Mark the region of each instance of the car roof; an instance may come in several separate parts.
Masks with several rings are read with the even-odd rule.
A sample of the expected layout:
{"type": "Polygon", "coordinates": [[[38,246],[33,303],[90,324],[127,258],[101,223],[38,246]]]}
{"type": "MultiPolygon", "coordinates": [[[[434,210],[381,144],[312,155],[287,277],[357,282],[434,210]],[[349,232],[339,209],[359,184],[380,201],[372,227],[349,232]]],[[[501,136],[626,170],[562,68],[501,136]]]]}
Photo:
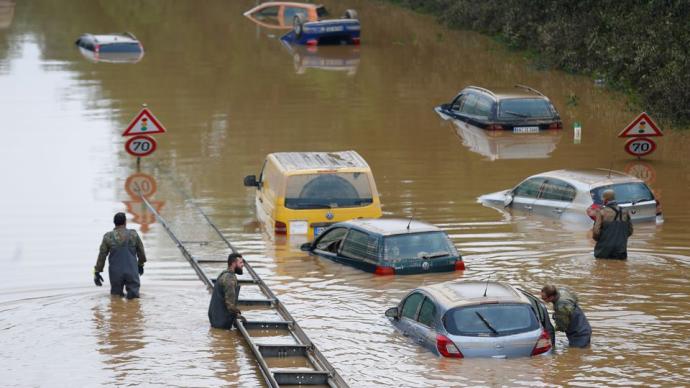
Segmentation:
{"type": "Polygon", "coordinates": [[[130,33],[114,33],[110,34],[97,35],[91,34],[86,34],[87,36],[91,36],[94,40],[94,42],[100,44],[125,43],[138,43],[138,41],[134,35],[130,33]]]}
{"type": "Polygon", "coordinates": [[[487,303],[530,303],[527,297],[513,287],[507,284],[495,281],[489,281],[458,280],[421,287],[418,289],[426,292],[436,299],[438,303],[448,308],[487,303]]]}
{"type": "Polygon", "coordinates": [[[269,154],[269,156],[273,156],[283,169],[288,172],[302,170],[311,170],[315,169],[332,170],[351,168],[362,168],[369,169],[369,166],[362,156],[355,151],[328,152],[281,152],[269,154]]]}
{"type": "Polygon", "coordinates": [[[523,85],[516,85],[512,88],[502,87],[490,89],[471,85],[464,89],[472,89],[482,93],[490,95],[497,99],[526,98],[549,100],[548,98],[536,89],[523,85]]]}
{"type": "Polygon", "coordinates": [[[352,226],[385,236],[398,235],[413,233],[434,232],[441,231],[441,229],[431,224],[422,221],[406,219],[386,218],[380,218],[376,219],[356,219],[340,223],[352,226]]]}
{"type": "Polygon", "coordinates": [[[254,8],[253,10],[264,8],[272,6],[289,6],[302,8],[306,8],[315,9],[324,6],[320,4],[301,3],[297,2],[278,2],[269,2],[263,3],[254,8]]]}
{"type": "Polygon", "coordinates": [[[620,183],[630,183],[628,182],[644,183],[643,181],[633,176],[617,171],[606,169],[560,169],[546,172],[534,175],[530,177],[552,177],[560,179],[572,184],[584,184],[590,187],[595,187],[620,183]]]}

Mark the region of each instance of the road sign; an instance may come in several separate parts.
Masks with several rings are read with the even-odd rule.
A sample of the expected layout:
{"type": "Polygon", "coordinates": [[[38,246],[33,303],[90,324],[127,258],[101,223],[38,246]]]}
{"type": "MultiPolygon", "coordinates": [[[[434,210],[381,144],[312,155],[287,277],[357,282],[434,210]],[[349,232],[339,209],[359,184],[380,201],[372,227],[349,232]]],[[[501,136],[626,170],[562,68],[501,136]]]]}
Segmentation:
{"type": "Polygon", "coordinates": [[[149,155],[154,152],[157,146],[156,141],[151,137],[144,135],[139,135],[129,139],[125,144],[125,148],[129,154],[137,157],[141,157],[149,155]]]}
{"type": "Polygon", "coordinates": [[[652,139],[641,137],[633,138],[627,141],[625,145],[625,149],[630,155],[641,157],[649,154],[653,152],[656,148],[656,143],[652,139]]]}
{"type": "Polygon", "coordinates": [[[143,108],[135,117],[121,136],[132,136],[144,134],[166,133],[165,129],[155,117],[148,108],[143,108]]]}
{"type": "MultiPolygon", "coordinates": [[[[123,202],[127,208],[127,212],[133,215],[132,222],[140,225],[141,232],[147,232],[149,229],[149,225],[156,222],[156,217],[143,202],[129,201],[123,201],[123,202]]],[[[165,201],[150,201],[150,203],[159,214],[165,203],[165,201]]]]}
{"type": "Polygon", "coordinates": [[[141,202],[141,194],[147,199],[157,191],[157,184],[154,178],[147,174],[143,173],[135,173],[128,177],[125,183],[125,191],[129,194],[133,201],[141,202]]]}
{"type": "Polygon", "coordinates": [[[627,164],[624,169],[627,174],[634,176],[642,180],[649,185],[655,182],[656,178],[656,172],[654,168],[649,164],[644,162],[639,161],[635,161],[627,164]]]}
{"type": "Polygon", "coordinates": [[[646,137],[663,136],[663,134],[657,125],[646,113],[647,112],[643,112],[635,118],[628,126],[619,133],[618,137],[646,137]]]}

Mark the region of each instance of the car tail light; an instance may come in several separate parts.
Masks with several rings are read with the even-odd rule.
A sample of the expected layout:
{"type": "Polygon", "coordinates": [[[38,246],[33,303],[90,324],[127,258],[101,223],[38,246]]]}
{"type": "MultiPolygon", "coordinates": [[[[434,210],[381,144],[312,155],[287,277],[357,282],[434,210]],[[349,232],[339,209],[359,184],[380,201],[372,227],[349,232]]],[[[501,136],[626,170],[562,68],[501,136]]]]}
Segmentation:
{"type": "Polygon", "coordinates": [[[94,51],[96,52],[94,53],[99,53],[100,49],[100,45],[96,45],[94,51]]]}
{"type": "Polygon", "coordinates": [[[275,221],[274,228],[274,233],[277,234],[287,234],[287,227],[285,223],[279,221],[275,221]]]}
{"type": "Polygon", "coordinates": [[[531,355],[533,356],[541,354],[546,352],[550,350],[552,346],[551,343],[550,338],[547,332],[543,329],[540,337],[536,343],[532,351],[531,355]]]}
{"type": "Polygon", "coordinates": [[[466,269],[465,264],[463,260],[460,259],[455,262],[455,270],[464,270],[466,269]]]}
{"type": "Polygon", "coordinates": [[[554,122],[549,125],[548,129],[562,129],[562,122],[560,121],[556,121],[558,122],[554,122]]]}
{"type": "Polygon", "coordinates": [[[662,207],[661,202],[657,199],[656,201],[655,199],[656,205],[656,215],[658,216],[662,215],[662,207]]]}
{"type": "Polygon", "coordinates": [[[318,40],[314,39],[310,39],[306,41],[306,45],[309,46],[314,46],[318,45],[318,40]]]}
{"type": "Polygon", "coordinates": [[[393,267],[383,266],[377,266],[374,273],[377,275],[393,275],[395,274],[395,270],[393,267]]]}
{"type": "Polygon", "coordinates": [[[360,38],[358,37],[354,37],[356,38],[352,38],[352,43],[355,45],[359,45],[360,43],[360,38]]]}
{"type": "Polygon", "coordinates": [[[494,124],[487,126],[486,130],[502,130],[504,129],[503,126],[497,124],[494,124]]]}
{"type": "Polygon", "coordinates": [[[437,333],[436,340],[436,345],[437,349],[441,355],[445,357],[456,358],[463,358],[464,356],[457,347],[450,339],[443,335],[437,333]]]}
{"type": "Polygon", "coordinates": [[[598,211],[601,207],[601,205],[597,204],[593,204],[587,208],[586,211],[587,215],[593,220],[596,220],[596,215],[598,211]]]}

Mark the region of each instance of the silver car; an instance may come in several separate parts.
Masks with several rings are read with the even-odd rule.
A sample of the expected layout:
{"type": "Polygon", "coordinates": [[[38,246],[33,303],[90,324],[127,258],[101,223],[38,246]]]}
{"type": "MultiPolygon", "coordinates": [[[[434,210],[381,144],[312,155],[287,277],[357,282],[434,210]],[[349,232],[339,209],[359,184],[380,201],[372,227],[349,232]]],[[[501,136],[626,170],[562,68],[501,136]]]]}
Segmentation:
{"type": "Polygon", "coordinates": [[[558,170],[541,173],[527,178],[513,188],[480,196],[477,200],[486,205],[501,209],[508,207],[522,211],[560,218],[578,218],[586,220],[587,216],[593,219],[597,209],[603,206],[602,193],[609,188],[614,190],[618,205],[622,208],[627,209],[633,221],[649,221],[664,222],[661,205],[645,182],[635,177],[620,172],[603,169],[591,170],[558,170]]]}
{"type": "Polygon", "coordinates": [[[409,293],[398,305],[387,310],[385,314],[400,331],[438,355],[454,358],[473,357],[485,357],[504,358],[539,355],[550,351],[555,336],[545,305],[538,299],[527,292],[499,282],[474,281],[452,281],[418,288],[409,293]]]}

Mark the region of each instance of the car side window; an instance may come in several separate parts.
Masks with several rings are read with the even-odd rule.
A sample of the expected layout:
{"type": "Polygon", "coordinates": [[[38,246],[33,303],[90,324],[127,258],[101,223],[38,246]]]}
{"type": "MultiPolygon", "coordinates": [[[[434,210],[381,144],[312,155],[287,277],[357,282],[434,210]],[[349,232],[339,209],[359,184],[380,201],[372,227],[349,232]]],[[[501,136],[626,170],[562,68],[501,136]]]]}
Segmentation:
{"type": "Polygon", "coordinates": [[[436,307],[433,301],[429,298],[425,298],[422,304],[420,309],[418,318],[418,322],[429,327],[433,327],[434,318],[436,313],[436,307]]]}
{"type": "Polygon", "coordinates": [[[476,103],[475,110],[474,114],[483,118],[488,119],[491,113],[493,102],[489,97],[483,96],[479,96],[476,103]]]}
{"type": "Polygon", "coordinates": [[[348,229],[346,228],[336,228],[326,232],[316,241],[316,245],[315,249],[329,252],[333,253],[337,253],[338,250],[343,239],[347,233],[348,229]]]}
{"type": "Polygon", "coordinates": [[[468,95],[459,95],[453,102],[451,106],[451,110],[456,111],[460,111],[461,107],[465,101],[467,96],[468,95]]]}
{"type": "Polygon", "coordinates": [[[557,179],[549,178],[544,182],[540,199],[561,201],[570,202],[574,200],[576,193],[576,189],[569,184],[561,180],[557,179]]]}
{"type": "Polygon", "coordinates": [[[279,7],[277,6],[271,6],[258,10],[254,15],[258,18],[274,18],[278,16],[279,11],[279,7]]]}
{"type": "Polygon", "coordinates": [[[365,260],[377,260],[378,243],[377,245],[378,240],[376,237],[360,231],[352,229],[343,243],[342,255],[353,258],[365,260]]]}
{"type": "Polygon", "coordinates": [[[473,94],[467,94],[469,95],[465,96],[464,101],[460,109],[460,112],[466,115],[475,115],[475,109],[477,101],[477,96],[473,94]]]}
{"type": "Polygon", "coordinates": [[[414,320],[416,319],[418,309],[420,305],[424,298],[423,294],[417,293],[413,293],[412,295],[408,296],[404,303],[402,311],[402,317],[405,317],[414,320]]]}
{"type": "Polygon", "coordinates": [[[297,7],[285,7],[283,13],[283,20],[285,24],[289,24],[293,22],[294,17],[299,14],[303,16],[304,20],[307,20],[308,16],[307,10],[303,8],[297,7]]]}
{"type": "Polygon", "coordinates": [[[545,180],[545,178],[532,178],[523,182],[515,188],[513,192],[513,196],[518,197],[537,198],[541,187],[545,180]]]}

